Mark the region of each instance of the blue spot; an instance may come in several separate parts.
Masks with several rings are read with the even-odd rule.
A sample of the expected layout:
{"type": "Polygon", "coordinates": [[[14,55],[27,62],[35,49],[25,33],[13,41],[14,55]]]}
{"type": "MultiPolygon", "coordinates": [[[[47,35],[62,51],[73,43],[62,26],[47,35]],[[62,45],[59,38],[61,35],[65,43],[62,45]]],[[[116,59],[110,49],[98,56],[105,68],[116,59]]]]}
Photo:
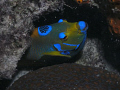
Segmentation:
{"type": "Polygon", "coordinates": [[[66,35],[65,36],[64,32],[60,32],[62,33],[59,33],[59,37],[60,39],[64,39],[66,35]]]}
{"type": "Polygon", "coordinates": [[[59,23],[63,22],[63,19],[61,19],[57,22],[59,23]]]}
{"type": "Polygon", "coordinates": [[[78,23],[80,27],[80,30],[82,30],[86,27],[86,23],[83,21],[79,21],[78,23]]]}
{"type": "Polygon", "coordinates": [[[80,45],[79,43],[75,49],[77,49],[80,45]]]}
{"type": "Polygon", "coordinates": [[[45,36],[50,33],[51,29],[52,31],[52,26],[48,25],[43,26],[39,27],[38,28],[38,32],[40,36],[45,36]]]}
{"type": "Polygon", "coordinates": [[[70,52],[68,51],[64,51],[62,52],[61,53],[61,54],[66,55],[70,55],[70,52]]]}
{"type": "Polygon", "coordinates": [[[80,44],[73,44],[63,43],[64,45],[73,46],[78,46],[74,49],[77,49],[78,48],[80,44]]]}
{"type": "Polygon", "coordinates": [[[77,46],[77,44],[73,44],[63,43],[65,45],[73,46],[77,46]]]}
{"type": "Polygon", "coordinates": [[[59,51],[63,51],[61,49],[61,45],[59,44],[54,44],[54,47],[59,51]]]}

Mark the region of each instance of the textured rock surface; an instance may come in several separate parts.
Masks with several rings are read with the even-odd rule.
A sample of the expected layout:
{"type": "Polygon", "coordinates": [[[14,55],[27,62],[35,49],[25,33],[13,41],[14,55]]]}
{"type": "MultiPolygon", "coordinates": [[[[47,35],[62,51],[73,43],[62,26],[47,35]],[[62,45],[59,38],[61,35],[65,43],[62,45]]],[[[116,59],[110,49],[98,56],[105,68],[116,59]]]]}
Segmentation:
{"type": "Polygon", "coordinates": [[[22,77],[13,84],[8,90],[15,90],[15,89],[19,90],[23,89],[21,90],[48,90],[46,89],[53,90],[87,90],[119,90],[120,88],[120,78],[117,74],[108,72],[108,71],[100,69],[101,68],[95,68],[87,66],[83,66],[76,64],[62,64],[60,65],[56,65],[42,68],[35,71],[31,72],[26,75],[22,77]]]}
{"type": "Polygon", "coordinates": [[[78,64],[80,64],[86,66],[99,67],[106,70],[118,73],[112,66],[107,63],[104,57],[104,53],[102,48],[102,44],[100,40],[96,39],[89,39],[89,37],[86,41],[86,44],[85,44],[81,58],[77,61],[75,62],[78,64]]]}
{"type": "Polygon", "coordinates": [[[34,16],[35,17],[38,18],[37,16],[43,15],[46,13],[52,12],[53,11],[57,11],[61,9],[62,9],[63,4],[63,0],[0,0],[0,78],[11,78],[11,77],[15,71],[16,65],[21,56],[26,49],[29,45],[30,41],[29,35],[29,31],[33,30],[34,29],[32,21],[34,16]]]}

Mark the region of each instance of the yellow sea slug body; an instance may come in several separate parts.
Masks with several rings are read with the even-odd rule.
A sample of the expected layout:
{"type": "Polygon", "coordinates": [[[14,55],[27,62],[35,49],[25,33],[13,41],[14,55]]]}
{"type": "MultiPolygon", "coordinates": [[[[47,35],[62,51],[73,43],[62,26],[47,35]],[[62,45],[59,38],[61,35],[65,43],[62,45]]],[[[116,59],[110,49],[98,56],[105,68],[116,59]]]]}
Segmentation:
{"type": "Polygon", "coordinates": [[[33,60],[39,60],[42,56],[47,55],[54,56],[58,56],[71,57],[75,55],[81,50],[82,50],[83,47],[86,39],[88,26],[84,21],[74,22],[75,23],[68,22],[64,20],[61,19],[57,22],[59,23],[50,24],[52,25],[47,25],[36,28],[33,32],[31,36],[32,40],[32,44],[31,44],[30,48],[26,57],[26,59],[33,60]]]}

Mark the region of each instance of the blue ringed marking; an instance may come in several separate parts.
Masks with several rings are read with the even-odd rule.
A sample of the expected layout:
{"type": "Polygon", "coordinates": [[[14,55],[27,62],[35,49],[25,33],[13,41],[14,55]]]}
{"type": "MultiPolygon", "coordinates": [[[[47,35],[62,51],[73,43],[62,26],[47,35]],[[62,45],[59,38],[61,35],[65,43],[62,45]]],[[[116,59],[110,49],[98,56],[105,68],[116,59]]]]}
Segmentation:
{"type": "Polygon", "coordinates": [[[38,34],[41,36],[45,36],[49,34],[52,29],[52,26],[48,25],[46,25],[44,26],[38,27],[38,34]]]}

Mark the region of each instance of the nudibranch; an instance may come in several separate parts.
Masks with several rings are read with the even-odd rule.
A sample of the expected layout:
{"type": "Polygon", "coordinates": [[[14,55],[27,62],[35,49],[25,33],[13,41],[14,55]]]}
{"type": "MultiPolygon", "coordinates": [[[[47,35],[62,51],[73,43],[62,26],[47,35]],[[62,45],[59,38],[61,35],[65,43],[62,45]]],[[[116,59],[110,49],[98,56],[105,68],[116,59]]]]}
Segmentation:
{"type": "Polygon", "coordinates": [[[110,27],[109,25],[109,29],[111,34],[116,36],[120,36],[120,19],[118,18],[110,18],[108,17],[110,27]]]}
{"type": "Polygon", "coordinates": [[[74,22],[67,22],[66,20],[60,19],[58,22],[50,25],[41,26],[37,28],[36,27],[31,36],[32,40],[32,42],[30,48],[26,56],[26,59],[31,60],[39,60],[42,56],[47,55],[54,56],[58,56],[71,57],[75,55],[80,51],[81,51],[85,43],[85,42],[87,35],[88,24],[84,21],[74,22]]]}
{"type": "Polygon", "coordinates": [[[120,3],[120,0],[109,0],[109,2],[114,3],[120,3]]]}
{"type": "Polygon", "coordinates": [[[79,4],[87,4],[91,2],[91,0],[74,0],[79,4]]]}

